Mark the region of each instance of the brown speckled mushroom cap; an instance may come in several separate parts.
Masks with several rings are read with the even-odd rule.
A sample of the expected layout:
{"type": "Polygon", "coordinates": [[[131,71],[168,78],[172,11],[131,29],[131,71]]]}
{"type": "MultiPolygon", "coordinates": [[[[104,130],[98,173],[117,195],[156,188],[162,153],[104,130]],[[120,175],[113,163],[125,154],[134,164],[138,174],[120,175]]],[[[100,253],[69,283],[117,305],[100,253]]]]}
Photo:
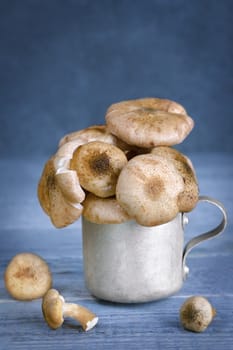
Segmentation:
{"type": "Polygon", "coordinates": [[[44,295],[42,303],[42,310],[44,318],[49,326],[53,329],[57,329],[58,328],[62,325],[64,321],[63,314],[63,307],[64,301],[57,290],[53,289],[51,289],[44,295]]]}
{"type": "Polygon", "coordinates": [[[131,100],[122,101],[117,103],[112,104],[108,109],[108,112],[114,111],[119,109],[127,111],[136,109],[141,108],[155,109],[172,113],[182,114],[187,115],[187,113],[184,107],[180,104],[174,101],[167,99],[157,98],[151,97],[149,98],[142,98],[131,100]]]}
{"type": "Polygon", "coordinates": [[[106,116],[106,123],[109,131],[128,144],[147,148],[164,145],[169,146],[181,143],[185,139],[192,129],[194,125],[192,118],[187,115],[183,107],[175,102],[171,101],[154,98],[146,98],[137,100],[125,101],[111,105],[107,111],[106,116]]]}
{"type": "Polygon", "coordinates": [[[73,203],[81,202],[85,199],[85,194],[81,187],[79,183],[79,179],[76,172],[70,169],[70,160],[72,159],[74,151],[79,147],[87,143],[95,141],[99,141],[111,144],[116,145],[126,153],[128,152],[129,146],[122,141],[117,139],[117,137],[107,132],[105,125],[95,125],[66,135],[61,139],[59,143],[59,147],[55,155],[54,162],[56,173],[57,181],[61,190],[63,194],[67,199],[73,203]]]}
{"type": "Polygon", "coordinates": [[[166,159],[152,154],[146,154],[137,156],[131,159],[128,163],[122,170],[119,176],[116,189],[116,198],[125,211],[140,224],[144,226],[153,226],[165,223],[173,219],[179,213],[178,201],[178,197],[184,188],[184,183],[182,178],[172,163],[166,159]]]}
{"type": "MultiPolygon", "coordinates": [[[[46,163],[41,176],[38,186],[38,198],[41,206],[50,218],[52,222],[55,227],[59,228],[67,226],[77,220],[81,215],[83,209],[80,203],[72,203],[67,200],[60,188],[58,181],[56,177],[56,171],[54,163],[54,157],[51,157],[46,163]]],[[[67,192],[66,194],[68,197],[69,188],[66,188],[67,192]]],[[[65,179],[62,180],[64,183],[65,179]]],[[[69,185],[72,186],[72,184],[69,185]]]]}
{"type": "Polygon", "coordinates": [[[199,296],[192,296],[187,299],[182,305],[180,309],[180,320],[184,328],[191,331],[196,332],[203,332],[209,325],[212,321],[216,314],[216,310],[206,298],[198,295],[199,296]]]}
{"type": "Polygon", "coordinates": [[[115,197],[106,198],[102,198],[98,197],[91,193],[89,193],[86,198],[83,204],[83,212],[82,214],[85,219],[93,223],[100,224],[118,224],[130,220],[130,217],[117,201],[115,197]]]}
{"type": "Polygon", "coordinates": [[[102,198],[113,196],[115,194],[115,190],[117,179],[121,170],[127,162],[127,159],[123,151],[113,145],[104,142],[94,141],[83,145],[76,149],[70,164],[72,170],[76,170],[81,186],[86,190],[102,198]]]}
{"type": "Polygon", "coordinates": [[[179,208],[181,212],[188,212],[192,210],[196,205],[198,201],[199,195],[198,183],[193,165],[190,159],[186,156],[180,152],[173,148],[169,147],[156,147],[151,150],[151,153],[165,158],[173,162],[174,165],[182,177],[184,181],[184,190],[179,194],[178,202],[179,208]]]}
{"type": "Polygon", "coordinates": [[[5,271],[4,279],[6,288],[12,297],[18,300],[31,300],[35,299],[40,298],[51,288],[52,282],[52,276],[49,268],[47,262],[39,256],[35,254],[25,252],[18,254],[12,258],[5,271]]]}

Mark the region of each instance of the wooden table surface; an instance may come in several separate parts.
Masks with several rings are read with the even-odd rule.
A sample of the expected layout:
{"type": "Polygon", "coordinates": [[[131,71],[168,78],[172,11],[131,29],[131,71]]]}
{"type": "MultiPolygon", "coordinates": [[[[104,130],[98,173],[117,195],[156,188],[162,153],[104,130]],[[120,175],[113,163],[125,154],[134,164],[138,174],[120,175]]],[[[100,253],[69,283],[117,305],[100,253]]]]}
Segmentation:
{"type": "MultiPolygon", "coordinates": [[[[37,184],[45,159],[5,159],[0,160],[1,192],[1,209],[0,213],[1,227],[0,256],[0,349],[128,349],[212,349],[233,349],[233,191],[233,157],[229,154],[191,154],[190,157],[193,161],[198,176],[201,194],[205,194],[220,200],[228,211],[228,226],[223,234],[196,247],[187,258],[190,273],[181,290],[176,295],[161,301],[133,305],[115,304],[97,300],[91,296],[86,288],[83,275],[81,225],[80,221],[65,229],[55,229],[39,206],[36,195],[37,184]],[[76,302],[88,307],[99,316],[99,324],[89,332],[83,332],[80,326],[68,319],[61,328],[55,331],[48,328],[41,313],[41,300],[26,302],[15,301],[9,296],[4,286],[4,271],[11,258],[16,254],[25,251],[33,252],[42,256],[49,264],[53,274],[54,285],[63,295],[67,301],[76,302]],[[217,310],[217,315],[210,327],[203,333],[198,334],[186,331],[179,324],[179,308],[189,295],[205,295],[217,310]]],[[[216,208],[201,203],[189,216],[190,221],[185,234],[186,240],[217,225],[221,217],[216,208]]]]}

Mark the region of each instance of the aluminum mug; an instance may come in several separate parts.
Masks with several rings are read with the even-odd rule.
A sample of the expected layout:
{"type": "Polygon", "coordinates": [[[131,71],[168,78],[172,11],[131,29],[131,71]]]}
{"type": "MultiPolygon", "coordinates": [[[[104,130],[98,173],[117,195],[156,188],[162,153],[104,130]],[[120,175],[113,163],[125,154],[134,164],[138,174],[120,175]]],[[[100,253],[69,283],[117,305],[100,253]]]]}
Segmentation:
{"type": "Polygon", "coordinates": [[[142,226],[133,221],[129,221],[119,224],[95,224],[88,221],[84,218],[82,222],[83,240],[83,250],[84,272],[86,285],[91,294],[97,298],[113,302],[130,303],[147,302],[165,298],[179,291],[188,274],[188,268],[186,265],[186,258],[191,249],[201,242],[211,238],[223,232],[227,223],[227,217],[226,212],[222,204],[218,201],[206,196],[200,196],[199,201],[211,203],[219,208],[223,215],[222,220],[218,226],[212,230],[198,236],[192,239],[184,246],[184,229],[187,219],[186,214],[180,213],[171,221],[165,224],[151,227],[142,226]]]}

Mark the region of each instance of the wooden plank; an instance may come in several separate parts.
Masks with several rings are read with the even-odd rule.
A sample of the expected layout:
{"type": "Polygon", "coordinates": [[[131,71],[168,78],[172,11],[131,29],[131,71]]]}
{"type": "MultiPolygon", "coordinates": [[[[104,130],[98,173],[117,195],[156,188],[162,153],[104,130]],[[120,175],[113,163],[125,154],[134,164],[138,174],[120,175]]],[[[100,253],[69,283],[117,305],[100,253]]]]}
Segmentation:
{"type": "Polygon", "coordinates": [[[1,308],[1,348],[20,349],[24,348],[41,349],[49,349],[55,347],[58,349],[72,349],[77,347],[79,349],[138,349],[142,347],[149,350],[157,348],[166,349],[190,349],[194,348],[203,349],[232,349],[232,309],[227,306],[232,304],[232,296],[223,298],[218,296],[209,296],[209,299],[216,308],[218,313],[210,327],[203,334],[197,334],[186,331],[181,327],[179,320],[179,309],[185,298],[178,298],[174,297],[157,302],[140,305],[114,305],[104,302],[87,302],[82,301],[82,304],[88,306],[99,315],[100,319],[99,323],[94,329],[87,333],[83,332],[80,327],[70,320],[66,321],[63,327],[55,331],[49,329],[43,319],[39,300],[28,303],[13,302],[6,304],[4,309],[1,308]]]}

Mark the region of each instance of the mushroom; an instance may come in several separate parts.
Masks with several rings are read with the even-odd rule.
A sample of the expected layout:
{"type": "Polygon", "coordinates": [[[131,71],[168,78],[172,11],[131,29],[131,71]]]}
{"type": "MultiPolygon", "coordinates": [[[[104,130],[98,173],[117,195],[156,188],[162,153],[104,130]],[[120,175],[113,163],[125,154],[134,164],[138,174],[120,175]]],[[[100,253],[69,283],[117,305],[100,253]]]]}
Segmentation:
{"type": "MultiPolygon", "coordinates": [[[[81,201],[79,197],[77,198],[77,192],[73,194],[72,190],[75,186],[75,179],[73,184],[69,178],[66,182],[65,190],[65,196],[59,185],[59,182],[56,176],[56,172],[54,162],[54,155],[46,163],[39,182],[38,187],[38,196],[41,206],[50,218],[54,226],[58,228],[64,227],[72,223],[78,219],[81,215],[83,207],[81,205],[78,200],[76,203],[72,202],[74,198],[79,199],[81,201]],[[70,199],[70,201],[66,199],[70,199]]],[[[64,184],[65,182],[64,178],[59,180],[61,184],[61,180],[64,184]]],[[[85,193],[84,196],[80,198],[84,200],[85,193]]]]}
{"type": "Polygon", "coordinates": [[[106,114],[106,122],[108,130],[122,140],[131,145],[135,145],[141,147],[149,148],[163,145],[168,146],[180,143],[185,139],[192,129],[194,125],[192,118],[188,116],[182,106],[172,101],[164,100],[153,98],[147,98],[138,100],[124,101],[110,106],[106,114]]]}
{"type": "Polygon", "coordinates": [[[117,181],[116,192],[116,196],[117,200],[130,217],[134,218],[138,223],[144,226],[153,226],[165,223],[173,219],[179,213],[178,200],[178,196],[184,189],[184,183],[182,178],[171,161],[164,158],[151,154],[146,154],[133,157],[122,170],[117,181]]]}
{"type": "Polygon", "coordinates": [[[178,171],[182,177],[184,181],[184,190],[180,194],[178,200],[178,204],[180,212],[188,212],[192,210],[196,205],[198,201],[199,195],[199,191],[198,184],[194,168],[190,159],[186,156],[180,152],[173,148],[169,147],[162,146],[160,147],[156,147],[151,150],[151,153],[159,156],[164,157],[169,160],[172,161],[178,171]]]}
{"type": "Polygon", "coordinates": [[[71,169],[76,170],[81,186],[86,190],[102,198],[113,196],[115,193],[117,179],[121,170],[127,162],[127,158],[122,150],[115,146],[101,141],[92,141],[77,148],[74,153],[70,165],[71,169]]]}
{"type": "Polygon", "coordinates": [[[108,132],[106,125],[95,125],[87,128],[70,133],[61,138],[59,142],[59,147],[56,155],[65,157],[69,154],[71,159],[73,153],[76,148],[83,144],[94,141],[100,141],[108,143],[116,146],[127,153],[132,151],[136,156],[136,154],[143,153],[142,149],[129,145],[122,140],[118,138],[114,135],[108,132]]]}
{"type": "Polygon", "coordinates": [[[102,198],[98,197],[91,193],[89,193],[86,197],[85,201],[83,203],[83,212],[82,214],[84,218],[93,223],[100,224],[115,224],[122,223],[131,219],[127,213],[120,205],[117,201],[115,197],[106,198],[102,198]]]}
{"type": "Polygon", "coordinates": [[[66,303],[62,295],[55,289],[50,289],[44,296],[42,302],[42,309],[43,315],[47,323],[52,329],[56,329],[60,327],[63,323],[65,317],[69,317],[74,319],[81,324],[83,330],[88,331],[96,325],[98,321],[98,317],[88,309],[80,305],[72,303],[66,303]]]}
{"type": "Polygon", "coordinates": [[[85,197],[85,193],[80,185],[77,175],[76,171],[70,170],[61,170],[55,174],[56,180],[59,188],[63,195],[69,203],[73,203],[73,204],[77,203],[81,203],[84,201],[85,197]]]}
{"type": "Polygon", "coordinates": [[[18,300],[31,300],[35,299],[40,298],[51,288],[52,284],[52,278],[50,270],[47,264],[44,259],[37,255],[32,253],[25,252],[18,254],[12,258],[7,267],[5,271],[5,286],[10,295],[14,298],[18,300]]]}
{"type": "Polygon", "coordinates": [[[125,111],[134,110],[140,108],[155,109],[172,113],[187,115],[187,113],[184,107],[180,104],[174,101],[168,99],[154,98],[142,98],[138,99],[123,101],[116,103],[113,104],[109,107],[107,112],[110,112],[115,111],[120,109],[125,111]]]}
{"type": "Polygon", "coordinates": [[[55,227],[60,228],[65,227],[73,223],[80,218],[81,215],[83,210],[83,206],[79,203],[72,203],[67,201],[64,197],[64,196],[59,187],[55,177],[52,181],[54,181],[50,186],[49,184],[50,189],[49,190],[50,212],[50,218],[52,222],[55,227]]]}
{"type": "Polygon", "coordinates": [[[76,171],[70,169],[70,162],[76,149],[84,144],[94,141],[100,141],[115,145],[117,145],[126,152],[128,150],[128,146],[124,142],[119,140],[113,135],[107,132],[105,125],[96,125],[66,135],[60,140],[59,144],[59,148],[54,157],[55,175],[60,189],[67,200],[73,203],[81,203],[85,197],[85,193],[80,185],[78,176],[76,171]]]}
{"type": "Polygon", "coordinates": [[[54,182],[54,176],[55,174],[53,161],[53,157],[52,157],[48,160],[47,160],[45,164],[38,184],[37,193],[40,204],[43,209],[48,216],[50,216],[50,208],[49,191],[51,186],[51,182],[54,182]]]}
{"type": "Polygon", "coordinates": [[[85,198],[85,193],[81,187],[79,181],[76,171],[70,170],[70,161],[73,155],[74,150],[81,145],[85,143],[85,141],[80,139],[76,139],[69,142],[63,144],[58,150],[55,155],[53,160],[54,164],[54,168],[56,180],[60,190],[68,202],[74,203],[81,203],[85,198]]]}
{"type": "Polygon", "coordinates": [[[75,139],[61,145],[58,149],[55,155],[58,163],[55,162],[56,166],[56,171],[59,167],[61,161],[62,163],[63,166],[68,165],[69,165],[69,162],[73,155],[73,153],[75,150],[77,148],[82,145],[86,143],[86,142],[84,139],[80,138],[76,139],[75,139]],[[66,164],[64,163],[67,162],[66,164]]]}
{"type": "Polygon", "coordinates": [[[67,200],[72,203],[82,203],[85,198],[85,193],[81,187],[79,181],[76,171],[72,170],[69,169],[70,165],[70,159],[64,157],[60,157],[56,155],[55,155],[54,159],[55,175],[57,183],[62,193],[67,200]]]}
{"type": "Polygon", "coordinates": [[[184,328],[191,331],[196,332],[201,332],[205,330],[209,325],[212,321],[216,314],[216,311],[210,303],[205,297],[201,296],[192,296],[185,301],[181,307],[180,312],[180,320],[184,328]]]}
{"type": "Polygon", "coordinates": [[[87,128],[70,133],[61,138],[59,142],[59,147],[60,147],[67,143],[67,142],[80,140],[84,142],[82,144],[94,141],[100,141],[116,145],[118,144],[118,140],[117,140],[116,136],[112,135],[111,133],[107,132],[106,127],[105,125],[95,125],[87,128]]]}

